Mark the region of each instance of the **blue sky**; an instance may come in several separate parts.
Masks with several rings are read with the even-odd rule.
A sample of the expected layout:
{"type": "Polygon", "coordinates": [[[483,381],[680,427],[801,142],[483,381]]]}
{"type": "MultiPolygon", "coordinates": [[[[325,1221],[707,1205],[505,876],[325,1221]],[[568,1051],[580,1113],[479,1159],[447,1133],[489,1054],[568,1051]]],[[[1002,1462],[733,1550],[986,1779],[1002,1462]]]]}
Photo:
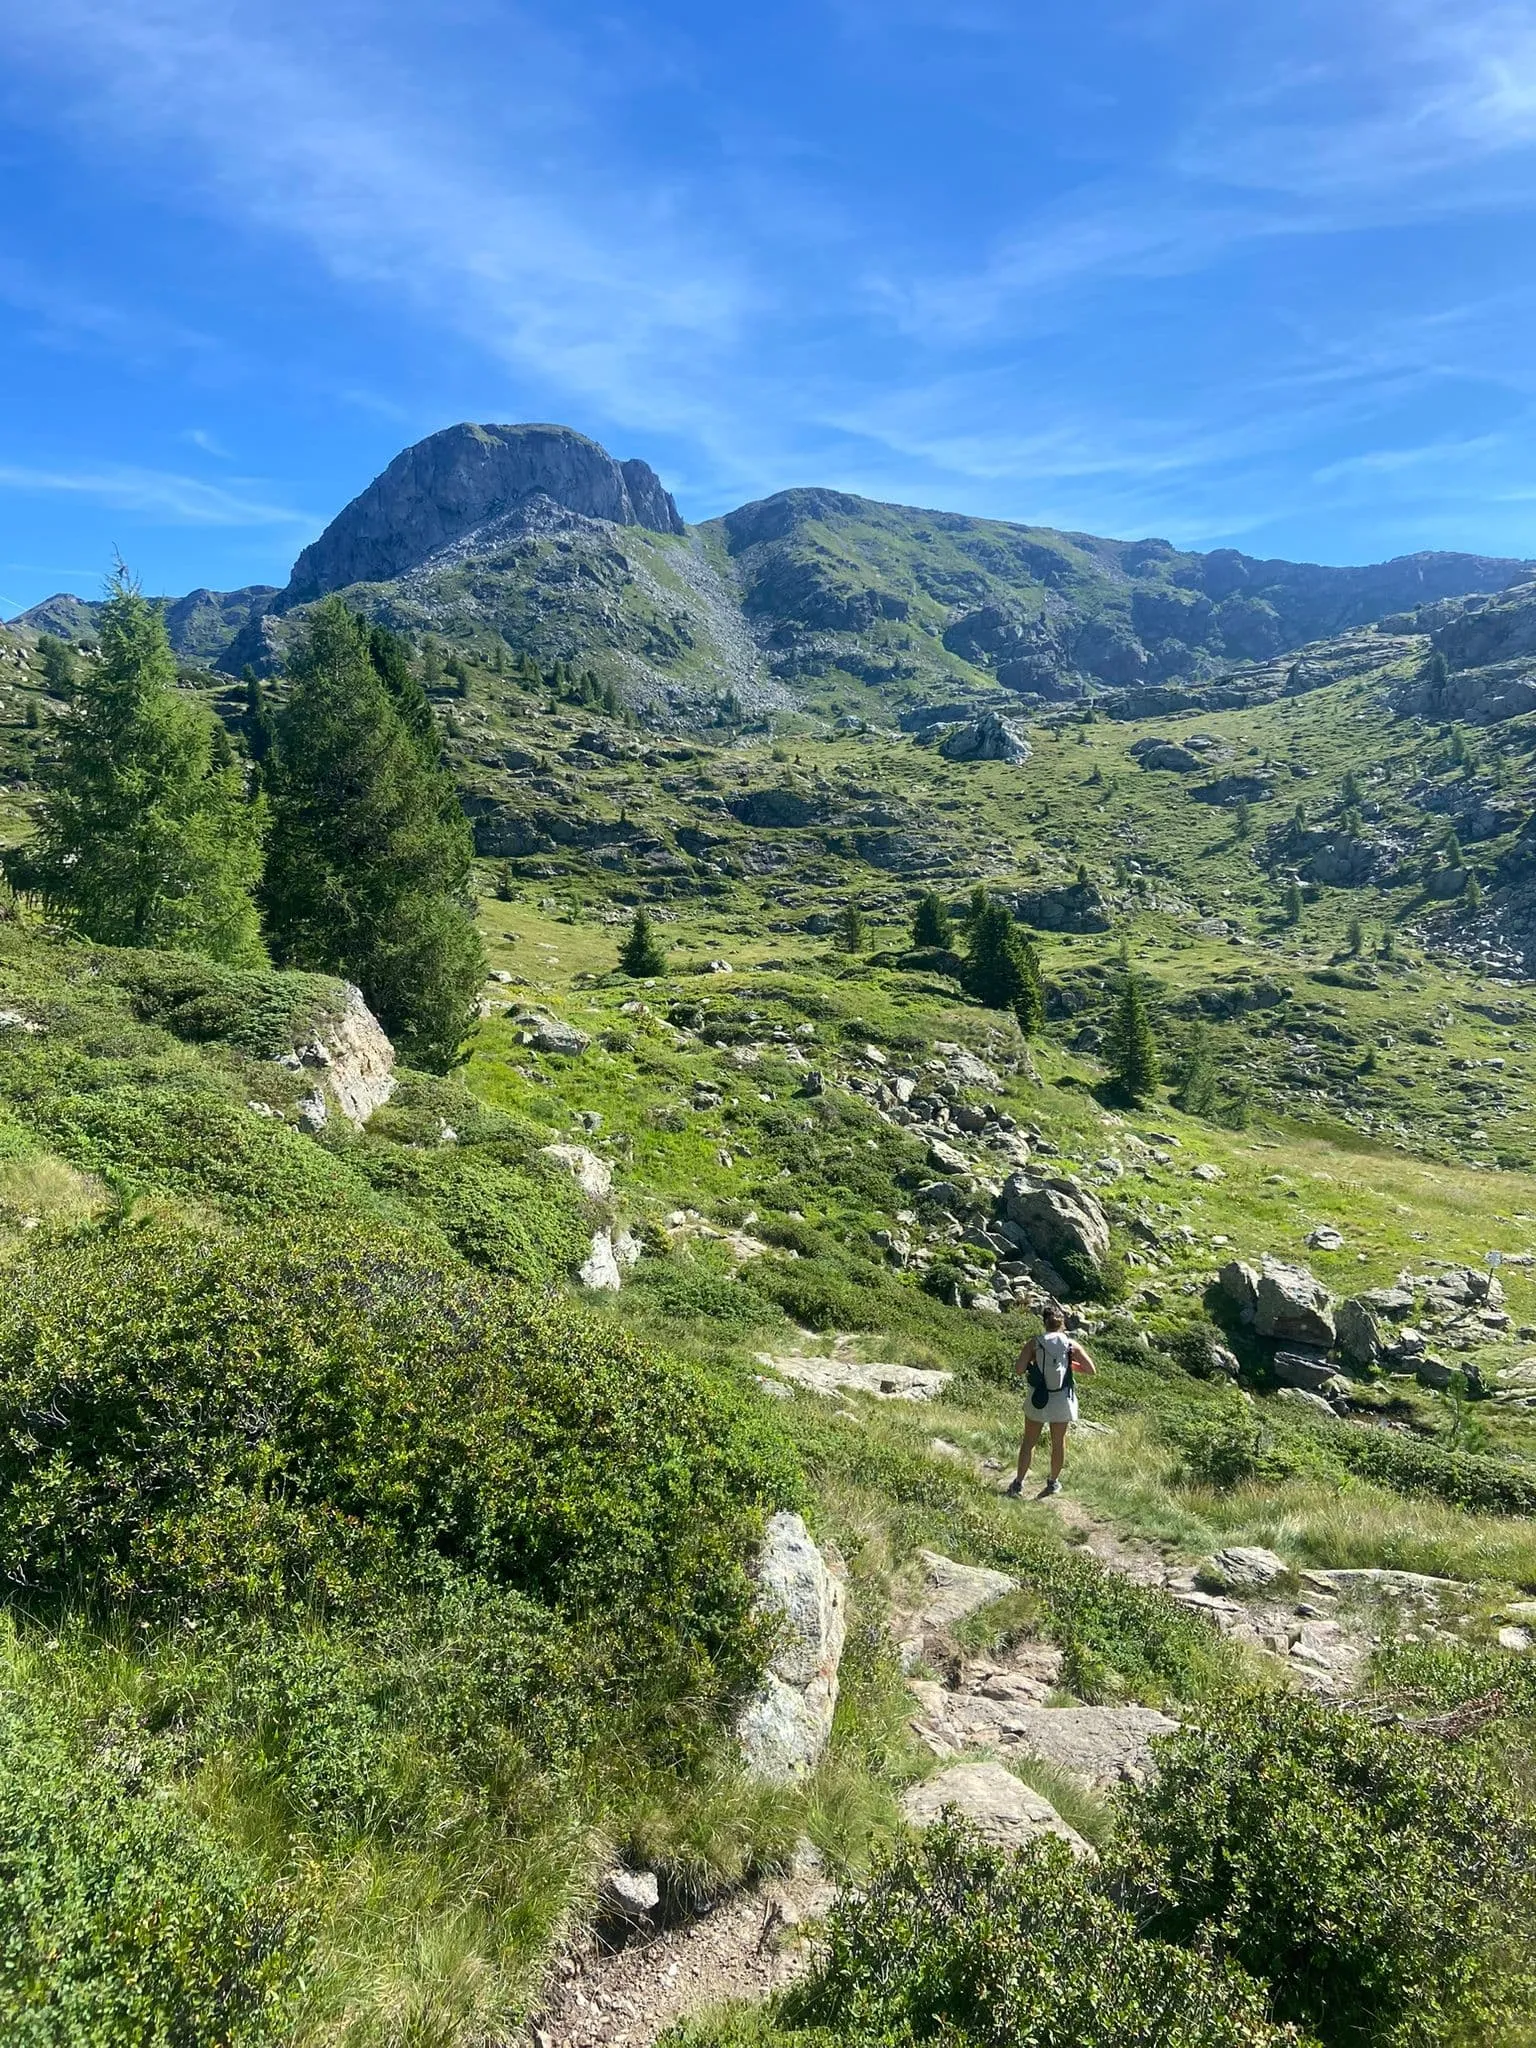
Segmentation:
{"type": "Polygon", "coordinates": [[[528,0],[10,0],[0,20],[0,614],[64,587],[93,593],[115,546],[154,590],[283,580],[296,550],[404,444],[458,418],[562,420],[654,463],[694,519],[797,482],[1094,531],[1330,561],[1370,560],[1428,545],[1536,556],[1536,0],[799,0],[748,7],[689,0],[528,0]]]}

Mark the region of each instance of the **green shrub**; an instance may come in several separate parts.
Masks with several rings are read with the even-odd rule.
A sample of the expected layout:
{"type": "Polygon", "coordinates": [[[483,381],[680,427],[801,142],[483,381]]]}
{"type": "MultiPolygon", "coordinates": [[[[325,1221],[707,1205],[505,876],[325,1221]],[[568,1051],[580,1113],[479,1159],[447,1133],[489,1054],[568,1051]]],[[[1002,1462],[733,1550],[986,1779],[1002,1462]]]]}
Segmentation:
{"type": "Polygon", "coordinates": [[[438,1260],[408,1240],[335,1227],[210,1241],[188,1232],[139,1232],[43,1251],[27,1270],[13,1270],[0,1314],[0,1538],[12,1582],[38,1593],[206,1612],[321,1600],[354,1612],[433,1562],[537,1601],[613,1649],[615,1694],[710,1696],[741,1681],[756,1659],[744,1562],[760,1513],[793,1496],[793,1460],[758,1403],[574,1314],[438,1260]]]}
{"type": "Polygon", "coordinates": [[[790,1264],[763,1258],[754,1276],[754,1287],[794,1321],[813,1331],[870,1329],[881,1327],[883,1305],[877,1292],[854,1285],[826,1262],[805,1260],[790,1264]]]}
{"type": "Polygon", "coordinates": [[[1224,1492],[1257,1482],[1277,1482],[1297,1470],[1297,1463],[1263,1420],[1248,1404],[1235,1400],[1224,1412],[1210,1419],[1187,1425],[1176,1432],[1181,1452],[1178,1476],[1182,1483],[1224,1492]]]}
{"type": "Polygon", "coordinates": [[[232,968],[189,955],[162,953],[95,952],[91,956],[94,968],[127,992],[133,1013],[140,1021],[159,1025],[181,1039],[196,1043],[222,1041],[257,1058],[270,1058],[310,1041],[324,1024],[340,1016],[346,1002],[342,984],[327,977],[274,970],[232,968]]]}
{"type": "Polygon", "coordinates": [[[531,1171],[503,1161],[501,1147],[434,1144],[430,1150],[371,1144],[348,1148],[346,1158],[373,1187],[403,1201],[471,1263],[530,1285],[551,1285],[573,1272],[587,1253],[592,1229],[583,1199],[571,1180],[540,1161],[531,1171]]]}
{"type": "Polygon", "coordinates": [[[812,1975],[783,1998],[779,2014],[790,2028],[809,2027],[851,2048],[912,2048],[927,2041],[955,2048],[1150,2048],[1262,2048],[1286,2038],[1267,2023],[1262,1989],[1236,1969],[1141,1935],[1131,1914],[1105,1895],[1094,1875],[1056,1839],[1034,1841],[1017,1858],[1000,1853],[961,1828],[943,1823],[920,1841],[900,1846],[860,1895],[845,1894],[834,1907],[812,1975]]]}
{"type": "Polygon", "coordinates": [[[783,1320],[777,1304],[757,1291],[747,1280],[689,1263],[660,1259],[642,1261],[636,1270],[632,1284],[642,1299],[655,1305],[663,1314],[681,1320],[706,1320],[726,1329],[742,1329],[783,1320]]]}
{"type": "Polygon", "coordinates": [[[1532,1832],[1484,1762],[1445,1742],[1332,1709],[1304,1696],[1271,1692],[1224,1703],[1219,1723],[1189,1728],[1160,1745],[1157,1778],[1126,1794],[1124,1834],[1115,1873],[1119,1891],[1148,1932],[1236,1964],[1270,1984],[1276,2012],[1328,2044],[1371,2043],[1380,2048],[1431,2048],[1448,2040],[1477,2038],[1520,2015],[1536,1982],[1527,1959],[1536,1916],[1532,1832]]]}
{"type": "Polygon", "coordinates": [[[189,1811],[154,1765],[152,1746],[131,1722],[100,1731],[96,1745],[84,1745],[43,1700],[0,1697],[0,2034],[11,2048],[250,2048],[289,2038],[287,1994],[294,1965],[295,1929],[251,1862],[189,1811]]]}
{"type": "Polygon", "coordinates": [[[1395,1431],[1365,1429],[1329,1430],[1322,1447],[1325,1454],[1355,1474],[1403,1494],[1429,1494],[1471,1512],[1525,1516],[1536,1515],[1536,1478],[1493,1456],[1438,1447],[1395,1431]]]}

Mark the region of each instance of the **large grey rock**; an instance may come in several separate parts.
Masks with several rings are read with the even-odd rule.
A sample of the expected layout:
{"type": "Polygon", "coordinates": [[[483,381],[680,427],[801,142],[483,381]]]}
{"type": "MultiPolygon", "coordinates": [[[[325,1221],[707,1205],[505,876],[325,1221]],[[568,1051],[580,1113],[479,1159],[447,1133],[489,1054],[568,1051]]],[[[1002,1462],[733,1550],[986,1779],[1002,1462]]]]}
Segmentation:
{"type": "Polygon", "coordinates": [[[1257,1314],[1259,1275],[1255,1269],[1241,1260],[1231,1259],[1223,1265],[1218,1274],[1218,1284],[1222,1291],[1236,1307],[1244,1323],[1252,1324],[1257,1314]]]}
{"type": "Polygon", "coordinates": [[[604,1200],[612,1193],[613,1171],[610,1164],[587,1148],[573,1144],[558,1143],[542,1147],[542,1155],[567,1172],[588,1199],[604,1200]]]}
{"type": "Polygon", "coordinates": [[[952,761],[1001,761],[1020,765],[1030,758],[1032,749],[1022,730],[998,711],[990,710],[975,721],[955,728],[940,742],[939,753],[952,761]]]}
{"type": "Polygon", "coordinates": [[[1275,1352],[1273,1364],[1276,1377],[1281,1384],[1330,1398],[1348,1395],[1348,1383],[1321,1352],[1300,1351],[1282,1347],[1275,1352]]]}
{"type": "Polygon", "coordinates": [[[285,608],[355,583],[389,581],[493,518],[511,511],[537,493],[570,511],[617,524],[674,533],[684,530],[675,506],[646,463],[618,463],[596,443],[566,427],[537,425],[479,425],[465,422],[442,430],[406,449],[301,552],[280,603],[285,608]]]}
{"type": "Polygon", "coordinates": [[[1384,1336],[1376,1317],[1367,1301],[1358,1296],[1348,1298],[1339,1304],[1335,1317],[1338,1346],[1346,1357],[1359,1366],[1368,1367],[1376,1363],[1384,1347],[1384,1336]]]}
{"type": "Polygon", "coordinates": [[[356,986],[346,982],[341,1012],[319,1026],[313,1039],[282,1058],[279,1064],[315,1073],[317,1086],[306,1107],[306,1127],[322,1128],[332,1107],[359,1128],[388,1100],[395,1086],[393,1046],[356,986]],[[319,1111],[311,1107],[318,1098],[319,1111]]]}
{"type": "Polygon", "coordinates": [[[1004,1595],[1017,1590],[1018,1582],[1006,1574],[990,1568],[966,1565],[925,1549],[917,1553],[923,1576],[923,1600],[914,1619],[923,1630],[946,1630],[1004,1595]]]}
{"type": "Polygon", "coordinates": [[[1144,1782],[1154,1767],[1151,1745],[1155,1738],[1176,1733],[1180,1723],[1155,1710],[1142,1706],[1060,1708],[1043,1706],[1018,1706],[1009,1714],[1008,1735],[1019,1750],[1071,1771],[1101,1790],[1126,1782],[1144,1782]]]}
{"type": "Polygon", "coordinates": [[[587,1049],[591,1041],[589,1035],[564,1020],[544,1012],[526,1011],[519,1014],[515,1021],[525,1035],[527,1042],[537,1051],[560,1056],[577,1056],[587,1049]]]}
{"type": "Polygon", "coordinates": [[[800,1516],[783,1511],[770,1518],[755,1570],[757,1611],[778,1626],[777,1643],[761,1685],[737,1719],[737,1736],[750,1774],[780,1784],[808,1774],[827,1747],[838,1694],[838,1675],[845,1634],[844,1589],[811,1539],[800,1516]]]}
{"type": "Polygon", "coordinates": [[[1049,1802],[1019,1781],[999,1762],[958,1763],[910,1789],[902,1800],[902,1815],[915,1828],[926,1829],[950,1811],[973,1825],[984,1837],[1000,1847],[1017,1850],[1043,1835],[1054,1835],[1065,1841],[1078,1858],[1093,1859],[1095,1851],[1061,1816],[1049,1802]]]}
{"type": "Polygon", "coordinates": [[[594,1291],[620,1291],[623,1284],[623,1276],[613,1237],[608,1230],[599,1230],[592,1237],[587,1258],[580,1268],[578,1278],[583,1286],[594,1291]]]}
{"type": "Polygon", "coordinates": [[[1202,1584],[1213,1584],[1230,1591],[1261,1591],[1285,1577],[1289,1569],[1282,1558],[1272,1551],[1258,1546],[1234,1545],[1218,1551],[1201,1566],[1199,1576],[1202,1584]]]}
{"type": "Polygon", "coordinates": [[[1020,1171],[1004,1182],[1001,1199],[1005,1219],[1024,1235],[1035,1254],[1062,1272],[1099,1273],[1110,1248],[1109,1224],[1096,1198],[1073,1179],[1062,1178],[1042,1179],[1020,1171]]]}
{"type": "Polygon", "coordinates": [[[775,1354],[757,1353],[757,1361],[781,1376],[824,1396],[833,1396],[849,1392],[868,1393],[878,1398],[913,1402],[934,1399],[950,1384],[953,1374],[942,1370],[910,1367],[893,1363],[797,1354],[775,1354]]]}
{"type": "Polygon", "coordinates": [[[1333,1344],[1336,1333],[1329,1292],[1305,1267],[1265,1257],[1257,1283],[1254,1327],[1258,1335],[1292,1343],[1327,1348],[1333,1344]]]}

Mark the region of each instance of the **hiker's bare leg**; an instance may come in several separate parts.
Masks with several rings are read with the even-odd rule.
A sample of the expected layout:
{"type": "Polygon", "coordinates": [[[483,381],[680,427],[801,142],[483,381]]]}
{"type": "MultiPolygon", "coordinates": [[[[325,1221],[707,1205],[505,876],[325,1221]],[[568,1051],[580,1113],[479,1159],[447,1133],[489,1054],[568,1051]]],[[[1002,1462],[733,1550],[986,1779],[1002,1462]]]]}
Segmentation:
{"type": "Polygon", "coordinates": [[[1051,1442],[1050,1477],[1052,1481],[1059,1481],[1063,1467],[1068,1424],[1064,1422],[1053,1422],[1049,1425],[1051,1442]]]}
{"type": "Polygon", "coordinates": [[[1017,1477],[1020,1483],[1026,1478],[1029,1472],[1034,1450],[1042,1431],[1042,1423],[1035,1420],[1026,1421],[1024,1437],[1021,1444],[1017,1470],[1017,1477]]]}

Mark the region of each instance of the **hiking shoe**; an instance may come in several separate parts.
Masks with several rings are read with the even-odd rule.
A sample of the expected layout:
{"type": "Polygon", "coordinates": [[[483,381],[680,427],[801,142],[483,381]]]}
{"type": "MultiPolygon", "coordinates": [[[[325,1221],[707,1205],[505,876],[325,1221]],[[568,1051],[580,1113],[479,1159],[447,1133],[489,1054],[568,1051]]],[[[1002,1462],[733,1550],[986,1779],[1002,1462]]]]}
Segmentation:
{"type": "Polygon", "coordinates": [[[1061,1480],[1052,1478],[1048,1481],[1041,1491],[1040,1498],[1049,1498],[1059,1495],[1062,1490],[1061,1480]]]}
{"type": "Polygon", "coordinates": [[[1022,1481],[1016,1476],[1008,1485],[1005,1490],[1006,1497],[1018,1497],[1022,1489],[1022,1481]]]}

